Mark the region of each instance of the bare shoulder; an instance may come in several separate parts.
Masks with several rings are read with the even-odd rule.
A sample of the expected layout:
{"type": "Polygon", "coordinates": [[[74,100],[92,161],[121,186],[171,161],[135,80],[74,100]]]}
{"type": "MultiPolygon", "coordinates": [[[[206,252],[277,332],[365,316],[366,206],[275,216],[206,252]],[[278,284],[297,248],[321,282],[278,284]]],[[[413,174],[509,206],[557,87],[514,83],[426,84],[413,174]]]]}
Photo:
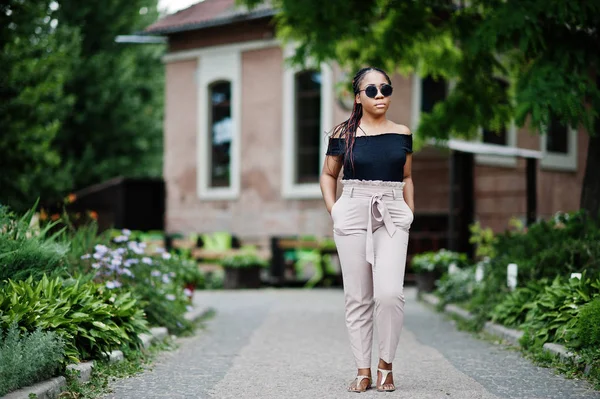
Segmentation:
{"type": "Polygon", "coordinates": [[[339,138],[341,137],[342,129],[341,127],[337,126],[329,133],[329,137],[332,138],[339,138]]]}
{"type": "Polygon", "coordinates": [[[394,133],[406,135],[410,135],[412,134],[409,128],[405,125],[392,122],[392,127],[393,131],[392,132],[394,133]]]}

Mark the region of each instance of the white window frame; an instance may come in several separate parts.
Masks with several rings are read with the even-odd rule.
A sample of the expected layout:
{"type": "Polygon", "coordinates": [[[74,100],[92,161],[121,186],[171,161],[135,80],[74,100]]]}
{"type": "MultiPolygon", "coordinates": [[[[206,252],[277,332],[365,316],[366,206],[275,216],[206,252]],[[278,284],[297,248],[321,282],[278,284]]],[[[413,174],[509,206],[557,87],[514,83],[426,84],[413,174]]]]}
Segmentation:
{"type": "Polygon", "coordinates": [[[578,167],[577,157],[578,151],[578,130],[568,126],[568,153],[566,154],[547,151],[547,134],[545,131],[540,137],[540,149],[543,154],[543,157],[540,163],[541,169],[572,172],[577,171],[578,167]]]}
{"type": "MultiPolygon", "coordinates": [[[[283,134],[283,145],[282,152],[283,156],[282,191],[282,196],[287,199],[319,199],[322,195],[319,183],[295,183],[296,169],[295,159],[296,155],[295,136],[296,132],[295,81],[296,73],[309,69],[310,67],[305,68],[291,67],[285,64],[283,78],[283,124],[282,128],[283,134]]],[[[321,71],[321,103],[320,130],[323,134],[320,144],[319,170],[323,164],[328,143],[326,139],[325,132],[332,129],[333,119],[333,101],[334,93],[332,68],[328,65],[323,63],[319,68],[312,67],[321,71]]],[[[291,45],[284,49],[284,64],[288,57],[294,54],[294,49],[291,45]]]]}
{"type": "MultiPolygon", "coordinates": [[[[415,132],[419,125],[421,113],[422,83],[423,76],[415,72],[412,76],[412,94],[411,131],[415,132]]],[[[476,155],[475,160],[477,164],[493,166],[512,167],[517,167],[517,158],[513,156],[509,156],[505,157],[501,156],[485,155],[476,155]]],[[[517,129],[513,120],[507,130],[507,147],[517,147],[517,129]]],[[[477,138],[471,141],[476,142],[483,143],[483,129],[479,127],[477,138]]],[[[448,94],[452,91],[456,84],[454,80],[447,83],[448,94]]]]}
{"type": "MultiPolygon", "coordinates": [[[[475,160],[478,164],[491,166],[510,167],[517,167],[517,158],[514,156],[505,156],[483,155],[476,155],[475,160]]],[[[507,128],[507,141],[506,145],[499,145],[502,147],[517,147],[517,128],[513,120],[507,128]]],[[[477,141],[483,143],[483,128],[479,128],[479,132],[477,141]]],[[[492,145],[494,144],[484,143],[487,144],[492,145]]]]}
{"type": "MultiPolygon", "coordinates": [[[[412,88],[411,121],[410,130],[414,133],[417,129],[419,125],[420,121],[421,111],[422,89],[422,80],[424,77],[417,73],[412,74],[412,88]]],[[[450,93],[456,83],[450,80],[447,84],[447,93],[450,93]]]]}
{"type": "Polygon", "coordinates": [[[235,48],[227,49],[216,48],[211,51],[207,50],[198,57],[198,137],[197,148],[198,158],[197,163],[198,197],[205,200],[229,200],[238,199],[240,192],[240,172],[241,110],[241,51],[235,48]],[[230,185],[226,187],[210,187],[211,133],[209,123],[212,102],[209,96],[210,86],[217,81],[228,81],[231,85],[231,115],[233,130],[230,151],[230,185]]]}

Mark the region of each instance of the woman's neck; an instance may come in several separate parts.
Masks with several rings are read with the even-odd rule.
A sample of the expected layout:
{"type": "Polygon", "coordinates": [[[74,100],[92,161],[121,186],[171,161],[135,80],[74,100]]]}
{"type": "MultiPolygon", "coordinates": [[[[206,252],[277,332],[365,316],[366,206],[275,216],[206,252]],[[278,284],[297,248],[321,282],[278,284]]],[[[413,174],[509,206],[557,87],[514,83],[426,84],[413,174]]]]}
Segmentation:
{"type": "Polygon", "coordinates": [[[371,130],[378,130],[382,128],[387,125],[388,121],[385,115],[377,116],[376,117],[367,114],[363,114],[362,119],[361,117],[360,126],[367,127],[371,130]]]}

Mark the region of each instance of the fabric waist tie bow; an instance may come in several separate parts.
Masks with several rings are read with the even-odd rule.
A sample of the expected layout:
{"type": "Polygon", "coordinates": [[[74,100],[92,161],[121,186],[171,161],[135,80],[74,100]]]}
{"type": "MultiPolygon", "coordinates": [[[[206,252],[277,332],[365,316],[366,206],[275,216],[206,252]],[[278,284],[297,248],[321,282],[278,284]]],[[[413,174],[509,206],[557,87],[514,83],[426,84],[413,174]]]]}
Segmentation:
{"type": "Polygon", "coordinates": [[[383,194],[374,194],[370,199],[366,243],[366,260],[373,266],[375,257],[373,239],[373,219],[379,222],[382,222],[391,238],[397,230],[390,215],[387,207],[383,199],[383,194]]]}

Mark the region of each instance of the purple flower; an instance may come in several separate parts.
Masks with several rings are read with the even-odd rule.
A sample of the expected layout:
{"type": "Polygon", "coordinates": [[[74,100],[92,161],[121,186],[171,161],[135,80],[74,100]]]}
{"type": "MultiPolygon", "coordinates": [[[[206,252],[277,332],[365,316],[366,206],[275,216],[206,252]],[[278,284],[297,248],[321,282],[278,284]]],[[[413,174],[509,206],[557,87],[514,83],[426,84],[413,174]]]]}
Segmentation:
{"type": "Polygon", "coordinates": [[[103,253],[108,252],[108,248],[104,245],[98,244],[95,247],[95,251],[99,253],[103,253]]]}
{"type": "Polygon", "coordinates": [[[93,258],[99,260],[103,258],[104,254],[105,253],[100,253],[98,252],[93,254],[93,258]]]}
{"type": "Polygon", "coordinates": [[[170,301],[174,301],[176,299],[175,295],[171,294],[167,294],[165,297],[166,299],[170,301]]]}
{"type": "Polygon", "coordinates": [[[151,272],[151,276],[156,277],[160,277],[162,275],[160,271],[156,270],[154,270],[151,272]]]}
{"type": "Polygon", "coordinates": [[[172,257],[170,253],[164,252],[163,254],[162,252],[162,257],[164,260],[168,260],[172,257]]]}
{"type": "Polygon", "coordinates": [[[166,284],[170,283],[170,279],[168,275],[167,276],[166,274],[162,276],[162,282],[166,284]]]}
{"type": "Polygon", "coordinates": [[[135,253],[139,255],[143,254],[144,252],[143,248],[140,247],[138,243],[134,241],[130,241],[128,244],[128,248],[135,253]]]}
{"type": "Polygon", "coordinates": [[[129,236],[131,235],[131,231],[128,229],[124,229],[121,231],[124,236],[129,236]]]}
{"type": "Polygon", "coordinates": [[[161,247],[157,247],[155,250],[155,253],[165,253],[165,249],[161,247]]]}
{"type": "Polygon", "coordinates": [[[151,258],[147,257],[143,257],[142,260],[143,263],[150,265],[152,265],[152,263],[153,263],[151,258]]]}
{"type": "Polygon", "coordinates": [[[133,273],[128,269],[121,269],[119,270],[120,274],[124,274],[130,277],[133,277],[133,273]]]}
{"type": "Polygon", "coordinates": [[[120,243],[128,241],[128,237],[123,235],[115,237],[113,241],[117,243],[120,243]]]}
{"type": "Polygon", "coordinates": [[[106,288],[111,289],[117,288],[121,287],[122,284],[118,281],[114,280],[116,281],[110,281],[106,282],[106,288]]]}
{"type": "Polygon", "coordinates": [[[82,256],[81,257],[82,260],[89,259],[91,258],[91,255],[90,254],[86,254],[82,256]]]}
{"type": "Polygon", "coordinates": [[[98,269],[102,266],[101,265],[100,263],[93,263],[91,266],[93,267],[91,268],[98,269]]]}
{"type": "Polygon", "coordinates": [[[133,259],[128,259],[124,262],[124,266],[126,267],[130,267],[131,265],[139,263],[139,260],[135,258],[131,258],[133,259]]]}
{"type": "Polygon", "coordinates": [[[187,297],[191,297],[193,294],[191,290],[187,288],[184,289],[184,293],[187,297]]]}

